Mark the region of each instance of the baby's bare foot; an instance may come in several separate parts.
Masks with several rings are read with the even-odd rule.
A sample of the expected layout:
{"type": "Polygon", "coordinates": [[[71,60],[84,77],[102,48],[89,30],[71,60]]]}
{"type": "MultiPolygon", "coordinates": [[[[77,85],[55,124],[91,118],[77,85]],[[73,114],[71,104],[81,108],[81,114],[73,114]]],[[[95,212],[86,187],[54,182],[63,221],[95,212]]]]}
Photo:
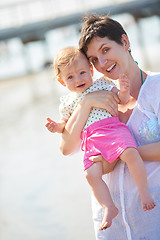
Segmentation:
{"type": "Polygon", "coordinates": [[[115,206],[111,206],[113,207],[107,208],[104,210],[104,215],[101,226],[100,225],[100,230],[105,230],[105,229],[110,227],[112,223],[112,220],[117,216],[119,212],[117,208],[115,206]]]}
{"type": "Polygon", "coordinates": [[[152,197],[148,191],[143,191],[145,192],[141,193],[141,203],[143,211],[152,210],[156,205],[152,197]]]}

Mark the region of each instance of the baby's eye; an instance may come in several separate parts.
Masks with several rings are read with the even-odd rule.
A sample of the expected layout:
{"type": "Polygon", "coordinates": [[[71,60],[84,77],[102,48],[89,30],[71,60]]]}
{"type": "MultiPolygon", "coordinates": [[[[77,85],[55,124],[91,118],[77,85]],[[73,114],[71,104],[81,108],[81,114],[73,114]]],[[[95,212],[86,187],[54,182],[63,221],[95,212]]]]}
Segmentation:
{"type": "Polygon", "coordinates": [[[67,77],[69,78],[67,79],[72,79],[74,77],[71,75],[67,77]]]}
{"type": "Polygon", "coordinates": [[[80,73],[81,75],[86,73],[84,72],[86,71],[81,71],[80,73]]]}
{"type": "Polygon", "coordinates": [[[92,58],[92,61],[91,61],[93,64],[96,63],[97,59],[98,58],[92,58]]]}

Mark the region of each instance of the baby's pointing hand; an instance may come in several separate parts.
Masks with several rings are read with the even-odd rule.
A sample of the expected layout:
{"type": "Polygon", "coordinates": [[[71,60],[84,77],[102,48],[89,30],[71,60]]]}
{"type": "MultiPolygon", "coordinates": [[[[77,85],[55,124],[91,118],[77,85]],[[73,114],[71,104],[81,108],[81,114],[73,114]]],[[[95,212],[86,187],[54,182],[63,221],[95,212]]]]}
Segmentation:
{"type": "Polygon", "coordinates": [[[47,118],[47,122],[48,121],[46,125],[45,125],[49,131],[53,133],[57,132],[57,123],[49,118],[47,118]]]}

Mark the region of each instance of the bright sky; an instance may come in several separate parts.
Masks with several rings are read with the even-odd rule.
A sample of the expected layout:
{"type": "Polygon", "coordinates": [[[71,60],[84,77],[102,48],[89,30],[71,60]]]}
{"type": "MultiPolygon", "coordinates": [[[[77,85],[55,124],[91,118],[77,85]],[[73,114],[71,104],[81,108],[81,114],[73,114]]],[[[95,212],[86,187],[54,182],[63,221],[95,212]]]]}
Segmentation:
{"type": "MultiPolygon", "coordinates": [[[[5,6],[9,4],[19,3],[24,2],[34,2],[38,0],[1,0],[0,2],[0,6],[5,6]]],[[[133,0],[95,0],[93,1],[101,4],[101,2],[105,4],[106,5],[114,4],[117,3],[124,2],[135,1],[133,0]]],[[[87,0],[73,0],[73,1],[78,3],[79,2],[83,2],[84,4],[89,1],[87,0]]],[[[55,0],[55,4],[57,1],[57,4],[59,0],[55,0]]],[[[64,2],[67,0],[63,0],[64,2]]]]}
{"type": "Polygon", "coordinates": [[[19,26],[32,22],[40,21],[45,19],[49,19],[55,17],[63,16],[69,14],[67,13],[83,12],[87,11],[91,9],[97,8],[109,5],[112,5],[120,3],[128,2],[134,0],[0,0],[0,29],[2,29],[15,26],[19,26]]]}

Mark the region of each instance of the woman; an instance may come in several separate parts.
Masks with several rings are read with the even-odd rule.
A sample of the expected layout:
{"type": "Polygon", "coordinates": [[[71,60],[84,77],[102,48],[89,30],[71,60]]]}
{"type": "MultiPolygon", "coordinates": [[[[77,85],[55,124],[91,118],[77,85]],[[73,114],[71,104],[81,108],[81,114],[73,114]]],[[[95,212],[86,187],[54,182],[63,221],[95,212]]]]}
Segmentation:
{"type": "MultiPolygon", "coordinates": [[[[96,16],[92,15],[87,17],[82,30],[80,42],[80,48],[87,56],[96,69],[107,77],[114,80],[118,79],[119,75],[123,73],[127,75],[129,79],[130,89],[130,98],[127,104],[124,105],[118,104],[118,115],[121,121],[127,124],[136,141],[140,153],[145,163],[148,179],[149,189],[156,203],[156,207],[149,212],[142,212],[140,205],[140,200],[136,186],[130,174],[128,169],[124,163],[120,161],[116,164],[116,160],[112,165],[107,166],[109,172],[114,166],[114,170],[111,173],[104,176],[104,180],[108,185],[115,204],[119,210],[118,216],[114,219],[111,227],[103,231],[98,230],[103,217],[103,210],[93,197],[93,215],[97,239],[118,240],[130,239],[135,240],[141,239],[158,240],[160,235],[160,143],[160,74],[147,73],[141,70],[131,56],[130,43],[126,33],[121,25],[112,19],[102,16],[96,16]]],[[[120,101],[112,92],[100,91],[89,94],[83,99],[74,112],[67,124],[66,129],[63,133],[60,148],[63,154],[67,155],[74,151],[78,146],[81,140],[80,135],[86,120],[92,107],[99,107],[106,108],[113,116],[117,115],[117,105],[120,101]],[[79,119],[83,119],[85,122],[79,124],[79,119]]]]}

